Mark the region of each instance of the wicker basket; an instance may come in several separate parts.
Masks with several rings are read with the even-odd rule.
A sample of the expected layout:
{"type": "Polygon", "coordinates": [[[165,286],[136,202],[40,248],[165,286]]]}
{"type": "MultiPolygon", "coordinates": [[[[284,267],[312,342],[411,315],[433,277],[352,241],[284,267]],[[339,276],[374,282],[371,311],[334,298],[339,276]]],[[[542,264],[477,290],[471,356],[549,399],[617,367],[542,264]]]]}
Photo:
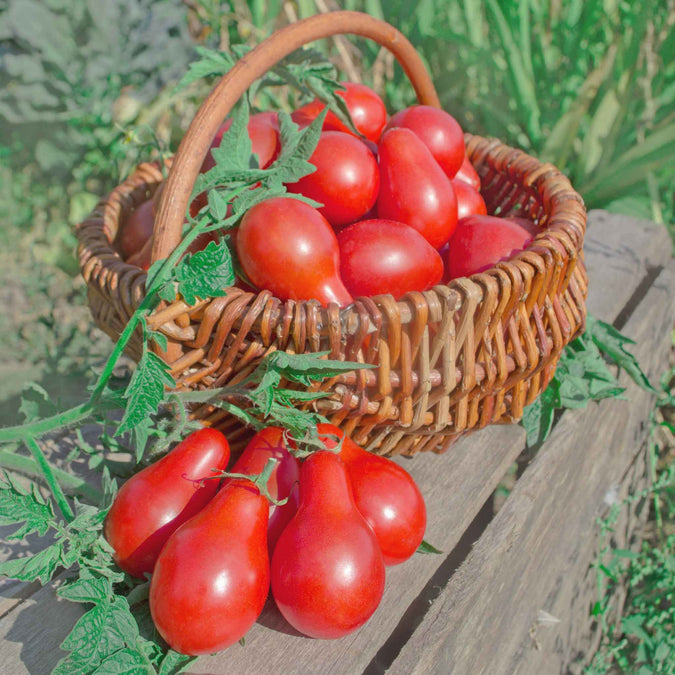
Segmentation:
{"type": "MultiPolygon", "coordinates": [[[[281,301],[265,290],[257,294],[234,288],[225,296],[188,305],[179,299],[155,311],[148,324],[170,338],[166,359],[180,388],[206,389],[233,383],[249,374],[267,353],[279,349],[297,353],[330,351],[330,358],[375,363],[378,368],[348,373],[320,384],[330,395],[312,404],[364,446],[381,454],[410,454],[430,450],[442,453],[461,435],[492,423],[513,423],[550,382],[563,347],[584,329],[587,278],[581,257],[586,218],[583,201],[559,170],[495,140],[466,135],[467,155],[479,174],[489,213],[527,217],[540,228],[528,250],[486,272],[405,296],[397,302],[390,295],[357,299],[348,308],[322,307],[316,302],[281,301]]],[[[216,129],[248,86],[285,55],[307,42],[343,32],[369,37],[394,52],[411,81],[422,104],[440,105],[432,84],[413,46],[394,28],[365,14],[338,12],[307,19],[280,30],[244,58],[219,83],[197,113],[171,165],[155,226],[153,260],[166,257],[177,244],[192,187],[216,129]]],[[[163,178],[157,165],[144,164],[100,203],[92,215],[78,227],[80,268],[88,286],[89,301],[96,324],[116,339],[144,296],[146,273],[124,262],[111,246],[119,225],[136,205],[154,194],[163,178]]],[[[193,415],[226,431],[235,448],[245,441],[247,432],[221,410],[202,405],[193,415]]],[[[137,359],[140,354],[140,337],[135,335],[127,351],[137,359]]]]}

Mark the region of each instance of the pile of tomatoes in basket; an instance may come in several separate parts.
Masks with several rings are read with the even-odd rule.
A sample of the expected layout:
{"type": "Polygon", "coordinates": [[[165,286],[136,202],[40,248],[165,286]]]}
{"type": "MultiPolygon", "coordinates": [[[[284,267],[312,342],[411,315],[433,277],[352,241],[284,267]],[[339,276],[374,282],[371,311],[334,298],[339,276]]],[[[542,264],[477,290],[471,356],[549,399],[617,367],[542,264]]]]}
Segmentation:
{"type": "MultiPolygon", "coordinates": [[[[526,248],[536,231],[534,223],[526,220],[489,216],[480,191],[480,178],[466,156],[462,128],[448,112],[417,104],[388,117],[382,99],[366,85],[347,82],[341,93],[359,135],[355,135],[330,111],[326,117],[318,144],[309,161],[317,170],[286,187],[290,193],[299,193],[324,205],[318,209],[291,197],[273,197],[249,209],[232,235],[239,261],[249,287],[271,290],[279,299],[310,300],[347,306],[356,297],[391,293],[396,299],[411,291],[424,291],[442,282],[480,272],[526,248]]],[[[151,245],[153,202],[142,203],[125,222],[115,244],[130,263],[148,268],[151,245]]],[[[278,117],[273,111],[251,115],[247,130],[261,169],[273,164],[280,151],[278,117]]],[[[325,105],[317,100],[298,108],[290,117],[302,128],[310,124],[322,111],[325,105]]],[[[217,147],[231,120],[221,126],[211,147],[217,147]]],[[[205,236],[193,243],[192,251],[204,247],[213,237],[205,236]]],[[[195,213],[206,203],[201,195],[190,206],[195,213]]],[[[215,164],[209,152],[201,171],[208,171],[215,164]]]]}
{"type": "Polygon", "coordinates": [[[301,462],[294,454],[296,448],[279,427],[267,427],[256,434],[221,482],[219,475],[229,464],[230,450],[225,435],[208,427],[192,433],[162,459],[137,473],[121,487],[107,516],[104,531],[119,566],[134,577],[151,574],[149,598],[151,614],[158,631],[172,648],[187,655],[215,653],[241,639],[261,614],[270,591],[282,615],[298,631],[314,638],[341,638],[362,626],[376,610],[384,592],[385,566],[404,562],[415,552],[422,541],[426,525],[426,509],[422,495],[410,475],[395,462],[362,449],[333,424],[319,424],[316,433],[327,449],[315,451],[301,462]]]}

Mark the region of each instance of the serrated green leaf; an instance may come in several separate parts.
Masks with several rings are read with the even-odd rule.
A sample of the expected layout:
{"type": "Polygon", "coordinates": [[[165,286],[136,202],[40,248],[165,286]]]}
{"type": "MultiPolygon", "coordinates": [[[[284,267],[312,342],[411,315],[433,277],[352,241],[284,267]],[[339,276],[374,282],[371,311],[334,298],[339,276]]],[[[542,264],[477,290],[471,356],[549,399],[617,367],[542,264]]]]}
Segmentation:
{"type": "Polygon", "coordinates": [[[32,581],[39,580],[42,585],[46,584],[52,577],[60,563],[63,551],[61,544],[58,542],[33,555],[0,562],[0,575],[4,575],[10,578],[17,579],[24,581],[32,581]]]}
{"type": "Polygon", "coordinates": [[[123,418],[117,430],[116,435],[120,435],[134,428],[156,412],[160,403],[164,397],[164,388],[175,386],[175,382],[170,374],[170,367],[155,354],[146,349],[137,365],[130,382],[125,392],[126,406],[123,418]]]}
{"type": "Polygon", "coordinates": [[[210,242],[206,248],[182,259],[175,269],[174,276],[178,283],[178,291],[186,302],[191,305],[195,303],[198,298],[204,299],[223,296],[234,282],[235,278],[230,250],[226,243],[210,242]]]}
{"type": "MultiPolygon", "coordinates": [[[[252,153],[252,145],[247,128],[249,120],[249,110],[247,102],[243,101],[236,108],[232,117],[232,123],[222,136],[219,146],[212,150],[212,155],[218,164],[231,170],[238,169],[246,171],[251,169],[250,161],[252,153]]],[[[209,173],[213,172],[219,176],[217,165],[209,173]]]]}
{"type": "Polygon", "coordinates": [[[277,372],[288,380],[309,386],[312,382],[335,376],[342,373],[365,368],[373,368],[373,365],[355,362],[342,361],[323,359],[329,352],[322,352],[311,354],[291,354],[284,352],[276,351],[266,357],[264,363],[266,367],[277,372]]]}
{"type": "Polygon", "coordinates": [[[442,554],[443,552],[435,547],[424,539],[419,546],[416,552],[423,554],[442,554]]]}
{"type": "Polygon", "coordinates": [[[622,334],[612,326],[590,315],[587,322],[587,334],[599,349],[609,356],[620,368],[624,369],[637,385],[649,392],[656,393],[655,389],[639,365],[635,357],[624,347],[635,342],[622,334]]]}
{"type": "Polygon", "coordinates": [[[61,644],[61,648],[72,653],[59,662],[53,673],[57,675],[72,675],[76,673],[91,673],[109,656],[129,646],[135,646],[140,637],[137,624],[130,611],[128,603],[124,597],[116,595],[97,604],[77,621],[72,631],[61,644]]]}
{"type": "Polygon", "coordinates": [[[144,455],[151,429],[153,428],[154,424],[152,418],[148,417],[134,426],[132,430],[132,444],[134,448],[134,454],[137,463],[140,462],[144,455]]]}
{"type": "Polygon", "coordinates": [[[112,592],[112,586],[109,579],[88,575],[79,578],[58,589],[58,595],[70,601],[83,603],[90,602],[95,604],[106,600],[112,592]]]}
{"type": "Polygon", "coordinates": [[[526,431],[526,443],[528,447],[534,447],[539,445],[544,442],[549,435],[552,428],[555,415],[555,410],[560,407],[559,384],[554,379],[542,394],[531,404],[524,409],[521,423],[526,431]]]}
{"type": "Polygon", "coordinates": [[[0,525],[20,525],[16,531],[10,535],[5,535],[6,540],[21,539],[27,535],[34,532],[42,536],[56,523],[54,511],[52,502],[42,497],[33,483],[29,492],[5,472],[4,480],[0,479],[0,525]]]}
{"type": "Polygon", "coordinates": [[[223,196],[222,192],[216,189],[214,189],[209,191],[208,196],[208,206],[212,213],[213,213],[217,220],[225,220],[228,215],[228,200],[223,196]]]}
{"type": "Polygon", "coordinates": [[[115,652],[102,661],[98,668],[91,675],[155,675],[156,672],[146,655],[138,649],[126,648],[115,652]]]}
{"type": "Polygon", "coordinates": [[[168,347],[168,339],[165,334],[158,331],[153,331],[149,333],[149,338],[153,340],[161,350],[166,351],[168,347]]]}
{"type": "Polygon", "coordinates": [[[217,76],[221,76],[227,73],[233,66],[235,61],[231,54],[197,45],[196,50],[200,57],[199,60],[193,61],[189,66],[188,70],[176,86],[174,93],[179,92],[190,84],[205,77],[217,76]]]}
{"type": "Polygon", "coordinates": [[[184,667],[196,660],[196,657],[184,655],[173,650],[169,650],[164,657],[161,662],[158,675],[176,675],[183,670],[184,667]]]}
{"type": "Polygon", "coordinates": [[[46,417],[56,413],[56,407],[51,400],[50,395],[42,386],[34,382],[30,382],[24,387],[19,411],[23,416],[26,423],[34,421],[42,417],[46,417]]]}

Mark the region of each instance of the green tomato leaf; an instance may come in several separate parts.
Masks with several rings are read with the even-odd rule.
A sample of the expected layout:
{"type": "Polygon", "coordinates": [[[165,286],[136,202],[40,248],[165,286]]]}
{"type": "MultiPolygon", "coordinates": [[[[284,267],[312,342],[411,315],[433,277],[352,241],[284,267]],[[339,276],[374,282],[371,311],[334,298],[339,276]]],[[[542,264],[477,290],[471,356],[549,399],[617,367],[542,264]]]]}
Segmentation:
{"type": "Polygon", "coordinates": [[[230,54],[200,46],[196,46],[196,50],[200,58],[190,64],[188,70],[176,86],[174,93],[179,92],[190,84],[205,77],[220,76],[225,75],[233,66],[236,60],[230,54]]]}
{"type": "Polygon", "coordinates": [[[56,543],[33,555],[5,561],[0,563],[0,575],[5,575],[10,578],[17,579],[24,581],[30,581],[39,580],[42,585],[46,584],[52,577],[58,566],[60,565],[63,551],[62,547],[60,543],[56,543]]]}
{"type": "Polygon", "coordinates": [[[21,525],[14,533],[4,536],[8,540],[21,539],[34,532],[41,536],[45,534],[49,528],[55,526],[56,522],[52,503],[41,495],[33,483],[29,491],[16,482],[8,473],[4,472],[4,480],[0,479],[0,525],[21,525]]]}
{"type": "Polygon", "coordinates": [[[183,671],[184,667],[195,661],[197,657],[184,655],[173,650],[169,650],[161,661],[159,669],[158,675],[176,675],[183,671]]]}
{"type": "Polygon", "coordinates": [[[91,675],[135,675],[150,674],[154,675],[156,672],[147,656],[142,651],[129,648],[124,648],[113,653],[101,662],[101,663],[91,675]]]}
{"type": "Polygon", "coordinates": [[[31,382],[24,387],[19,412],[24,416],[24,422],[28,423],[36,420],[42,417],[46,417],[56,413],[56,407],[51,400],[50,396],[44,388],[35,382],[31,382]]]}
{"type": "Polygon", "coordinates": [[[126,402],[126,409],[122,420],[115,435],[121,435],[147,420],[149,416],[157,412],[158,407],[164,397],[164,386],[172,387],[176,384],[170,373],[170,368],[165,362],[152,352],[148,351],[146,347],[127,388],[124,395],[126,402]]]}
{"type": "Polygon", "coordinates": [[[193,305],[198,298],[220,297],[226,294],[227,290],[234,282],[235,278],[230,250],[226,243],[210,242],[206,248],[182,259],[175,271],[175,278],[178,283],[178,291],[183,297],[186,303],[193,305]]]}
{"type": "Polygon", "coordinates": [[[328,352],[319,352],[311,354],[290,354],[279,350],[268,355],[261,366],[278,373],[287,380],[308,386],[313,382],[354,370],[376,367],[372,365],[356,362],[341,361],[324,359],[328,352]]]}
{"type": "Polygon", "coordinates": [[[435,547],[431,544],[425,540],[423,540],[416,552],[423,554],[442,554],[443,552],[435,547]]]}
{"type": "Polygon", "coordinates": [[[634,341],[626,337],[612,326],[590,315],[587,320],[587,334],[599,349],[612,359],[616,365],[625,370],[637,385],[651,393],[657,392],[639,365],[635,357],[625,349],[626,345],[634,344],[634,341]]]}
{"type": "Polygon", "coordinates": [[[252,143],[248,133],[247,127],[249,120],[249,108],[247,103],[244,99],[235,109],[231,125],[223,135],[219,146],[211,151],[217,166],[206,173],[220,177],[219,169],[238,170],[251,170],[252,143]]]}
{"type": "Polygon", "coordinates": [[[128,603],[124,597],[114,595],[97,604],[77,621],[72,631],[61,644],[61,649],[72,652],[59,662],[53,673],[57,675],[71,675],[75,673],[93,673],[109,656],[130,646],[135,647],[140,637],[137,624],[129,609],[128,603]]]}
{"type": "Polygon", "coordinates": [[[526,431],[526,442],[528,447],[533,447],[539,445],[544,442],[550,433],[553,425],[555,410],[560,407],[559,382],[554,378],[549,384],[545,391],[531,404],[524,409],[522,423],[526,431]]]}

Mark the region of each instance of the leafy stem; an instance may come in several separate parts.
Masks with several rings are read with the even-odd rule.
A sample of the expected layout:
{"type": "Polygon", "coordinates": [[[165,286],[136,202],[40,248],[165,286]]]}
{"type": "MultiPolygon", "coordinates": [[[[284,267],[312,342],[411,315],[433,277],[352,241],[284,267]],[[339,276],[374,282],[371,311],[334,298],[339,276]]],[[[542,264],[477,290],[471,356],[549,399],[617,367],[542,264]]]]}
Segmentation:
{"type": "Polygon", "coordinates": [[[26,435],[23,440],[30,451],[41,470],[57,504],[67,522],[71,522],[74,519],[75,515],[62,489],[55,476],[51,466],[47,461],[45,456],[40,446],[32,436],[26,435]]]}

